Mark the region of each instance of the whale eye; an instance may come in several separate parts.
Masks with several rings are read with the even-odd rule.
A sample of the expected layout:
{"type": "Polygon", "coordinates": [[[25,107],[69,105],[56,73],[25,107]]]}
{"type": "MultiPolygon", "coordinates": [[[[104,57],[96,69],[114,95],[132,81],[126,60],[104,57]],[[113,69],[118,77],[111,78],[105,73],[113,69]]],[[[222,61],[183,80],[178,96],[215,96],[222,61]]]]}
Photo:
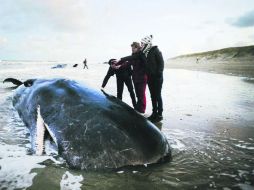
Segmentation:
{"type": "Polygon", "coordinates": [[[35,80],[36,79],[30,79],[26,81],[25,80],[24,85],[26,87],[31,87],[33,84],[35,80]]]}

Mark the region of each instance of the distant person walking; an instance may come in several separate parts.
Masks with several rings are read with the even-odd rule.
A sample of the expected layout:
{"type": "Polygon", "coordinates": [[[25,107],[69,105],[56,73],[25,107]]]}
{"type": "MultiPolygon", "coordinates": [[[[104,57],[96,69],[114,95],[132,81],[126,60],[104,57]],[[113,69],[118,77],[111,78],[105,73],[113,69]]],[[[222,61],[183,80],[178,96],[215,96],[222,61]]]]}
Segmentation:
{"type": "Polygon", "coordinates": [[[132,72],[131,66],[124,68],[117,69],[117,70],[113,68],[113,65],[116,60],[114,59],[110,59],[108,63],[110,65],[107,73],[104,79],[101,87],[103,91],[110,77],[114,75],[114,74],[116,75],[117,87],[117,98],[121,100],[122,100],[122,96],[124,87],[124,83],[127,87],[132,101],[133,108],[137,107],[136,106],[136,102],[135,95],[131,78],[132,72]]]}
{"type": "Polygon", "coordinates": [[[87,68],[88,69],[87,63],[87,59],[86,59],[83,61],[84,67],[83,69],[87,68]]]}
{"type": "Polygon", "coordinates": [[[119,66],[116,66],[117,70],[119,68],[123,68],[127,67],[131,65],[133,66],[133,70],[132,77],[134,85],[136,95],[137,99],[137,104],[135,109],[139,112],[141,113],[145,113],[146,107],[146,93],[145,95],[147,81],[147,77],[145,69],[145,60],[143,54],[142,56],[141,48],[140,44],[137,42],[133,42],[131,45],[132,51],[132,55],[135,55],[139,57],[139,59],[135,59],[131,61],[122,62],[118,62],[119,66]]]}

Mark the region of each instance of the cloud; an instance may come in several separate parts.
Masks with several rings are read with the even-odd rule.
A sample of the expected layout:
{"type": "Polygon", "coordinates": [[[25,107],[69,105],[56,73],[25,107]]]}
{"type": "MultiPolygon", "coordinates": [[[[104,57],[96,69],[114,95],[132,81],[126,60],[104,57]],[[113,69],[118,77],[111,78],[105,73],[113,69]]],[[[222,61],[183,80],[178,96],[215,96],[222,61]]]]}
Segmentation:
{"type": "Polygon", "coordinates": [[[245,14],[241,16],[231,23],[231,25],[235,26],[236,27],[242,27],[240,28],[247,27],[253,27],[254,25],[254,10],[249,12],[248,12],[245,14]]]}
{"type": "Polygon", "coordinates": [[[36,32],[41,29],[50,31],[71,32],[86,29],[88,24],[87,13],[89,8],[86,2],[81,0],[77,1],[63,0],[51,0],[37,1],[29,0],[15,1],[11,0],[5,2],[1,4],[0,13],[0,31],[17,33],[15,32],[27,32],[33,30],[36,32]]]}
{"type": "Polygon", "coordinates": [[[1,37],[0,35],[0,47],[6,44],[7,43],[7,39],[5,37],[1,37]]]}
{"type": "Polygon", "coordinates": [[[44,0],[46,1],[41,1],[34,4],[41,6],[40,7],[40,8],[45,10],[47,19],[47,26],[49,22],[53,24],[52,25],[55,29],[62,30],[73,31],[81,29],[85,29],[87,26],[87,3],[84,1],[77,1],[74,3],[73,1],[63,0],[44,0]]]}

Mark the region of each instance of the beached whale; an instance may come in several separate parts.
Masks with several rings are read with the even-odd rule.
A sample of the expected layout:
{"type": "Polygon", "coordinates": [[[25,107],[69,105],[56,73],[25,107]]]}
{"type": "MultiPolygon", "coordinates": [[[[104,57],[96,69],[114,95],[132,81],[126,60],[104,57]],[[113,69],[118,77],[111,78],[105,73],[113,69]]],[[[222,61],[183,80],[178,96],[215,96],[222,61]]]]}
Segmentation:
{"type": "MultiPolygon", "coordinates": [[[[44,153],[45,136],[49,136],[56,145],[59,155],[63,157],[71,168],[84,169],[119,168],[123,166],[148,164],[166,161],[170,159],[171,155],[169,144],[165,136],[149,121],[126,104],[114,97],[100,91],[93,90],[85,85],[72,80],[62,79],[51,79],[47,80],[41,79],[32,79],[26,81],[17,88],[13,97],[13,104],[25,124],[30,129],[31,142],[31,146],[33,153],[40,155],[44,153]]],[[[12,82],[11,77],[4,82],[12,82]]],[[[16,80],[15,84],[20,84],[16,80]]]]}

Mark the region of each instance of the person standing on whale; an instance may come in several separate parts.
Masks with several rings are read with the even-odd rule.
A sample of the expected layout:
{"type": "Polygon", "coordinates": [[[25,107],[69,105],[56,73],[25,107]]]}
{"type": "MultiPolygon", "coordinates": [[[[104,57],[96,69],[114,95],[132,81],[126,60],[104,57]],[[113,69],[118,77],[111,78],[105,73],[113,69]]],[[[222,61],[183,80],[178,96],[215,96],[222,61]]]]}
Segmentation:
{"type": "Polygon", "coordinates": [[[122,96],[124,87],[124,83],[127,87],[132,101],[133,108],[136,108],[136,100],[133,86],[131,77],[132,73],[131,65],[126,68],[122,68],[117,70],[113,68],[113,65],[116,60],[117,59],[110,59],[108,63],[110,65],[107,73],[105,77],[104,78],[101,88],[103,91],[110,77],[114,75],[114,74],[116,75],[117,85],[117,98],[121,100],[122,100],[122,96]]]}

